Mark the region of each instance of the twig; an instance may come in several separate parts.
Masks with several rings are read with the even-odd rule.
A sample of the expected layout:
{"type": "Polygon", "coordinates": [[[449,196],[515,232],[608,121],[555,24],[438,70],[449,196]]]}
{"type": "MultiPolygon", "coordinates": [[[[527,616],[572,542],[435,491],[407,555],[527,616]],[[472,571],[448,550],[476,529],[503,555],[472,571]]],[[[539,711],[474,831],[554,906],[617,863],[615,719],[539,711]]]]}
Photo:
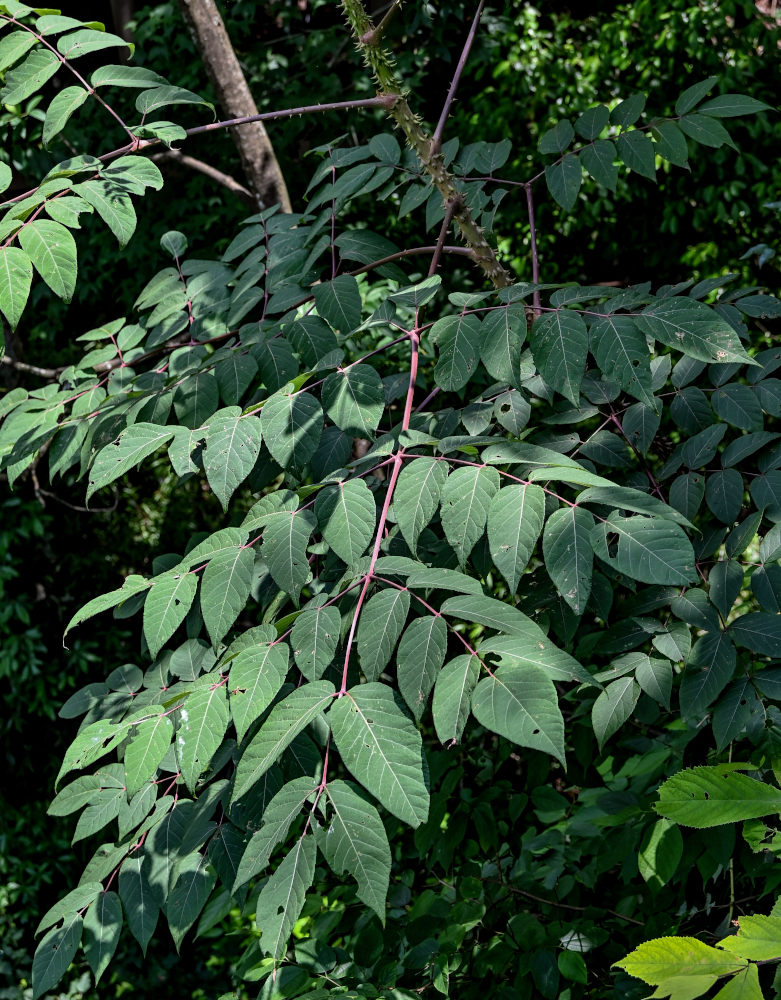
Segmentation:
{"type": "MultiPolygon", "coordinates": [[[[543,898],[529,892],[507,884],[498,879],[490,879],[489,881],[499,884],[512,893],[521,895],[539,903],[556,907],[569,909],[575,911],[584,912],[590,908],[543,898]]],[[[638,926],[645,926],[645,922],[636,919],[625,915],[615,910],[607,908],[604,912],[638,926]]]]}
{"type": "Polygon", "coordinates": [[[485,0],[480,1],[464,45],[438,122],[433,135],[431,145],[432,153],[440,153],[444,129],[456,91],[473,43],[484,5],[485,0]]]}
{"type": "Polygon", "coordinates": [[[433,276],[437,271],[443,250],[445,240],[455,213],[456,207],[456,202],[450,202],[447,206],[445,215],[429,269],[428,276],[433,276]]]}
{"type": "Polygon", "coordinates": [[[394,0],[378,25],[364,35],[361,40],[364,45],[378,45],[392,20],[396,12],[401,6],[401,0],[394,0]]]}
{"type": "MultiPolygon", "coordinates": [[[[524,185],[526,193],[527,208],[530,230],[530,240],[532,260],[532,280],[535,285],[539,285],[539,259],[536,235],[535,217],[532,187],[529,182],[524,185]]],[[[540,307],[541,303],[539,290],[535,289],[533,293],[533,307],[535,318],[540,315],[540,307]]]]}
{"type": "Polygon", "coordinates": [[[150,158],[154,162],[171,161],[203,174],[235,194],[248,204],[255,206],[257,201],[249,190],[231,176],[203,161],[183,153],[179,150],[174,148],[152,154],[150,158]]]}
{"type": "Polygon", "coordinates": [[[0,363],[11,367],[17,370],[26,372],[46,378],[57,378],[65,368],[45,368],[19,361],[8,356],[4,356],[0,359],[0,363]]]}

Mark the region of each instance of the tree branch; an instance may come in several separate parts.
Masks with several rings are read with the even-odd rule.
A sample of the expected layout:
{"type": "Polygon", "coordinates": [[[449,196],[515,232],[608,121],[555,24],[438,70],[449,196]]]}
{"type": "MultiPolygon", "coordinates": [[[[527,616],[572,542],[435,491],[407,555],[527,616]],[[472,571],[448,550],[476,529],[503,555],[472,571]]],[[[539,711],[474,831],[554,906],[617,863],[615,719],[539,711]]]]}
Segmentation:
{"type": "Polygon", "coordinates": [[[440,152],[443,134],[445,125],[450,112],[451,106],[475,36],[484,5],[485,0],[480,0],[471,27],[464,45],[438,122],[432,140],[432,152],[440,152]]]}
{"type": "Polygon", "coordinates": [[[256,200],[251,191],[232,177],[203,161],[183,153],[179,150],[172,148],[152,155],[151,160],[158,162],[171,161],[201,173],[223,186],[239,197],[245,202],[251,205],[257,205],[256,200]]]}

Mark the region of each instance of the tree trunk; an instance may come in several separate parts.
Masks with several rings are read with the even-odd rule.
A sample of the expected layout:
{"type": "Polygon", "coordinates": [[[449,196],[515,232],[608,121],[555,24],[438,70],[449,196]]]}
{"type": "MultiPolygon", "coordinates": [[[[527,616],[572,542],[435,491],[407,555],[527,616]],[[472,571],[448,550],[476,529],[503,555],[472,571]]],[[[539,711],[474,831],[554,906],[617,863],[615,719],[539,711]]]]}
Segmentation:
{"type": "MultiPolygon", "coordinates": [[[[219,103],[227,117],[234,118],[259,114],[219,11],[213,0],[178,0],[180,8],[194,37],[208,74],[216,90],[219,103]]],[[[263,123],[259,122],[232,128],[232,132],[248,184],[262,208],[281,202],[284,211],[291,213],[292,209],[284,179],[263,123]]]]}
{"type": "Polygon", "coordinates": [[[111,0],[110,4],[114,29],[114,31],[127,41],[132,42],[132,33],[127,29],[128,22],[133,19],[135,12],[135,0],[111,0]]]}

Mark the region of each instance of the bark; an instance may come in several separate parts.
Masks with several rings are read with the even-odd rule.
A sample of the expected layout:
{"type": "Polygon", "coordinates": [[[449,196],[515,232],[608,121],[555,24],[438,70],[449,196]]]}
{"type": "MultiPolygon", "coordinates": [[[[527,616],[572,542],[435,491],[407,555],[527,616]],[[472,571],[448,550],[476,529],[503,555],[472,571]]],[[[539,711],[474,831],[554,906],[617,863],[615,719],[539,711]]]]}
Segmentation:
{"type": "MultiPolygon", "coordinates": [[[[234,118],[256,115],[258,111],[221,16],[213,0],[178,0],[181,11],[194,37],[208,74],[215,88],[219,102],[227,118],[234,118]]],[[[291,205],[285,182],[272,146],[263,124],[259,122],[231,128],[248,186],[262,208],[281,202],[284,211],[292,212],[291,205]]]]}
{"type": "Polygon", "coordinates": [[[132,32],[127,28],[128,22],[132,20],[135,14],[135,0],[111,0],[110,6],[111,8],[114,31],[127,41],[133,42],[132,32]]]}

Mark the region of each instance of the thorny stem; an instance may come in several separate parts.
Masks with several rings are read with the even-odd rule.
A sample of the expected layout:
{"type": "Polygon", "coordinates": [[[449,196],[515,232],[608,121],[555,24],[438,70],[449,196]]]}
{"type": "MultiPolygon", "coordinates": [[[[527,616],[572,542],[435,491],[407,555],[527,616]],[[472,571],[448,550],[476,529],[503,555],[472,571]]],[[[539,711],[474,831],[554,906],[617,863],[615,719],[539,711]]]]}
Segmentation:
{"type": "Polygon", "coordinates": [[[363,36],[361,40],[364,45],[378,45],[392,20],[397,10],[400,9],[402,0],[393,0],[392,4],[378,25],[363,36]]]}
{"type": "Polygon", "coordinates": [[[485,0],[480,0],[468,34],[461,53],[443,108],[432,138],[431,147],[432,154],[440,152],[444,130],[461,76],[465,67],[475,36],[484,5],[485,0]]]}

